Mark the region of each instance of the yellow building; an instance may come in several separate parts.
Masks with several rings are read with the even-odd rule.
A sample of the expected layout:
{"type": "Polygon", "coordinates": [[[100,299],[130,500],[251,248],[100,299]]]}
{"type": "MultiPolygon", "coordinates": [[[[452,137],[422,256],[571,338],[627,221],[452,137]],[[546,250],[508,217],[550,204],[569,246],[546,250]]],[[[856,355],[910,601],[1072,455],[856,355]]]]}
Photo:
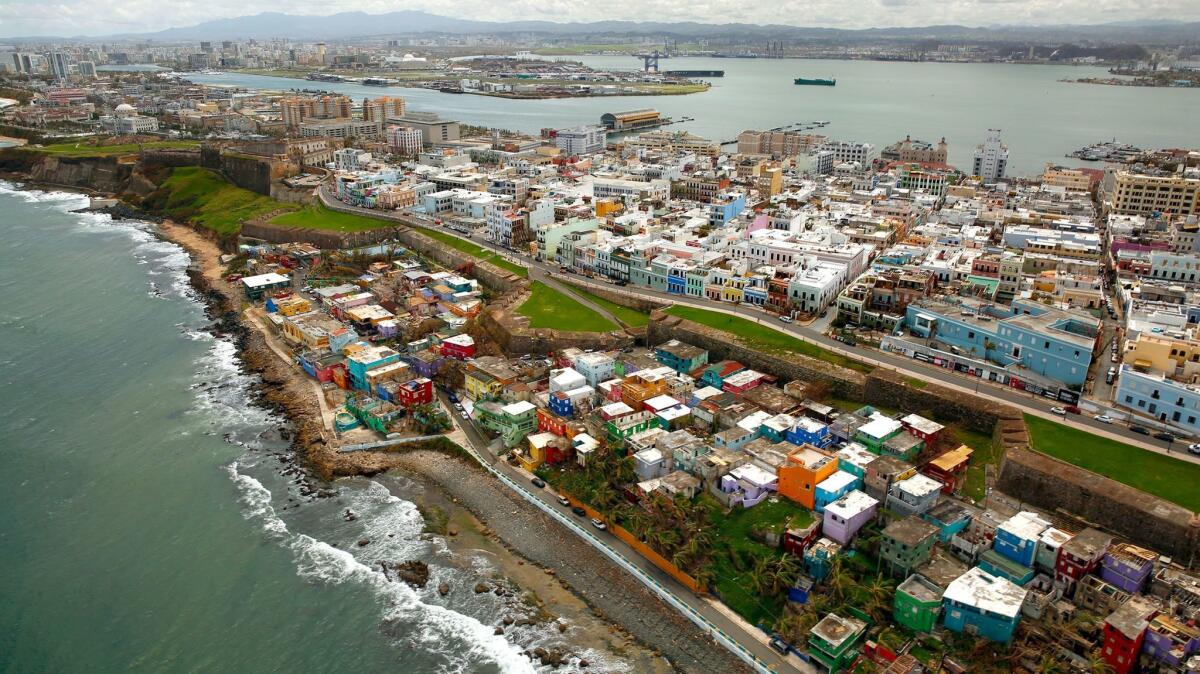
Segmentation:
{"type": "Polygon", "coordinates": [[[305,298],[297,295],[293,295],[282,299],[273,300],[279,314],[283,316],[292,316],[305,313],[312,311],[311,303],[305,298]]]}
{"type": "Polygon", "coordinates": [[[770,167],[762,169],[756,181],[756,186],[761,196],[773,196],[778,194],[782,191],[783,177],[783,172],[781,168],[777,167],[770,167]]]}
{"type": "Polygon", "coordinates": [[[1193,332],[1189,337],[1181,339],[1148,332],[1141,332],[1136,342],[1131,345],[1123,360],[1140,370],[1148,370],[1189,381],[1195,375],[1200,374],[1200,342],[1193,332]]]}
{"type": "Polygon", "coordinates": [[[346,331],[346,326],[326,314],[319,312],[308,313],[285,317],[281,325],[282,332],[285,338],[295,343],[301,344],[310,350],[329,347],[329,339],[332,335],[339,334],[346,331]]]}
{"type": "Polygon", "coordinates": [[[1086,192],[1090,190],[1091,184],[1089,176],[1079,169],[1072,169],[1048,163],[1041,177],[1042,184],[1046,186],[1061,187],[1069,191],[1075,191],[1086,192]]]}
{"type": "Polygon", "coordinates": [[[623,209],[623,205],[619,201],[608,199],[600,199],[595,202],[595,216],[598,218],[604,218],[610,215],[615,215],[620,213],[623,209]]]}
{"type": "Polygon", "coordinates": [[[1121,214],[1145,214],[1155,211],[1183,215],[1200,213],[1200,179],[1186,178],[1179,174],[1159,175],[1152,175],[1121,171],[1117,173],[1111,197],[1111,212],[1121,214]]]}

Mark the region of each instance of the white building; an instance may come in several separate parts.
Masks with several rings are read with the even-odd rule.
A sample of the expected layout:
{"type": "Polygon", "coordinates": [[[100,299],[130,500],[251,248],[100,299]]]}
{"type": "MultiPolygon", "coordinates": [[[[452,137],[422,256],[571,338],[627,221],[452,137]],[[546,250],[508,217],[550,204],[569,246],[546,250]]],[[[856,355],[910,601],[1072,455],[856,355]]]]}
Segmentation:
{"type": "Polygon", "coordinates": [[[340,171],[356,171],[365,170],[372,160],[372,155],[368,152],[359,149],[351,148],[343,148],[334,152],[334,161],[336,169],[340,171]]]}
{"type": "Polygon", "coordinates": [[[555,137],[556,145],[564,153],[568,155],[579,155],[603,152],[607,139],[607,131],[604,127],[596,125],[588,125],[558,130],[555,137]]]}
{"type": "Polygon", "coordinates": [[[830,163],[834,165],[845,163],[857,163],[864,167],[868,167],[879,155],[878,149],[873,144],[869,143],[850,141],[829,141],[821,147],[821,151],[828,151],[833,153],[830,163]]]}
{"type": "Polygon", "coordinates": [[[846,284],[846,265],[838,263],[820,262],[813,266],[798,272],[788,281],[788,297],[794,310],[812,314],[818,314],[829,306],[837,297],[846,284]]]}
{"type": "Polygon", "coordinates": [[[415,155],[421,152],[423,142],[421,131],[415,128],[406,126],[391,125],[386,128],[386,142],[392,152],[403,155],[415,155]]]}
{"type": "Polygon", "coordinates": [[[976,147],[973,164],[973,174],[980,177],[985,184],[997,182],[1005,177],[1006,170],[1009,153],[1007,146],[1002,144],[1000,140],[1000,129],[989,129],[989,134],[985,143],[976,147]]]}
{"type": "Polygon", "coordinates": [[[666,201],[670,195],[670,181],[662,179],[643,181],[625,179],[594,177],[593,182],[593,195],[595,199],[617,198],[622,199],[633,197],[652,201],[659,200],[666,201]]]}

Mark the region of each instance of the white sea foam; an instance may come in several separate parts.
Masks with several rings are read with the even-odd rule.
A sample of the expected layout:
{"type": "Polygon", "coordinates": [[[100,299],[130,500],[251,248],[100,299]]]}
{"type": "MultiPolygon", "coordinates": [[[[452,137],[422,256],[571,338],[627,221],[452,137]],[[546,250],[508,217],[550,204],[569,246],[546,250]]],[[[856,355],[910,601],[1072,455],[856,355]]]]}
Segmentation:
{"type": "MultiPolygon", "coordinates": [[[[446,660],[445,666],[448,671],[469,672],[480,662],[493,663],[505,672],[534,672],[533,664],[518,649],[478,620],[438,605],[425,603],[414,589],[404,583],[390,581],[381,572],[365,564],[350,553],[308,535],[291,533],[271,504],[272,494],[260,481],[238,472],[236,462],[226,468],[239,491],[245,518],[259,521],[266,532],[294,553],[298,573],[301,577],[333,585],[351,583],[371,589],[381,601],[384,621],[394,621],[417,627],[408,636],[417,641],[421,649],[438,655],[446,660]]],[[[415,520],[408,510],[412,504],[397,499],[385,501],[401,525],[410,526],[419,521],[419,514],[415,520]]],[[[378,499],[377,493],[372,495],[373,486],[366,495],[370,499],[378,499]]]]}

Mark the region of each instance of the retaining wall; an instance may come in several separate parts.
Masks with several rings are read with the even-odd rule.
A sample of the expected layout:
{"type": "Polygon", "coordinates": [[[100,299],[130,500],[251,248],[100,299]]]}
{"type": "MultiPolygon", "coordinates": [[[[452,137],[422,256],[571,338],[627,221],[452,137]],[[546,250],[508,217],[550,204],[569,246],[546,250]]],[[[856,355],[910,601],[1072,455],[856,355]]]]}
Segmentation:
{"type": "Polygon", "coordinates": [[[783,381],[825,382],[836,397],[855,400],[866,400],[867,376],[863,373],[838,366],[816,358],[796,353],[781,355],[764,353],[742,343],[736,335],[715,329],[656,310],[651,316],[647,333],[647,343],[650,347],[674,339],[708,350],[710,362],[722,359],[736,360],[754,369],[778,376],[783,381]]]}
{"type": "Polygon", "coordinates": [[[1053,511],[1062,510],[1099,524],[1137,544],[1171,556],[1176,562],[1189,566],[1194,565],[1200,552],[1200,516],[1182,507],[1110,479],[1026,448],[1009,447],[1000,472],[998,487],[1004,493],[1040,508],[1053,511]]]}

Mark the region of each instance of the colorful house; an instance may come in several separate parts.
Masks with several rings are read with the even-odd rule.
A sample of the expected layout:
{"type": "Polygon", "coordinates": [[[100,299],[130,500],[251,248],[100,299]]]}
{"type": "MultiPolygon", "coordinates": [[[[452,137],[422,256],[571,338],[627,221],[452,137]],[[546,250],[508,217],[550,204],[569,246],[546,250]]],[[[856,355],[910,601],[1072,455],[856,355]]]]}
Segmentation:
{"type": "Polygon", "coordinates": [[[659,363],[672,369],[681,374],[688,374],[708,364],[708,351],[676,340],[671,340],[656,347],[655,356],[659,363]]]}
{"type": "Polygon", "coordinates": [[[1137,594],[1141,592],[1153,569],[1154,562],[1157,557],[1155,552],[1127,543],[1123,543],[1112,547],[1107,551],[1102,559],[1100,569],[1100,577],[1107,582],[1131,594],[1137,594]]]}
{"type": "Polygon", "coordinates": [[[789,527],[785,532],[783,538],[783,547],[785,551],[791,554],[803,557],[808,549],[815,543],[820,535],[821,519],[815,519],[807,525],[802,527],[789,527]]]}
{"type": "Polygon", "coordinates": [[[871,453],[865,446],[857,442],[849,442],[836,451],[836,455],[838,459],[839,470],[850,473],[865,481],[866,472],[869,465],[878,458],[875,454],[871,453]]]}
{"type": "Polygon", "coordinates": [[[902,425],[898,420],[892,419],[878,412],[873,412],[870,416],[870,420],[858,428],[854,437],[876,455],[883,453],[885,441],[901,433],[903,429],[902,425]]]}
{"type": "Polygon", "coordinates": [[[832,568],[833,563],[842,550],[841,545],[825,537],[821,537],[804,551],[804,558],[806,573],[818,582],[827,577],[832,568]]]}
{"type": "Polygon", "coordinates": [[[879,553],[881,568],[894,577],[907,577],[919,566],[929,560],[933,548],[937,540],[937,528],[915,516],[909,516],[891,523],[882,530],[879,553]]]}
{"type": "Polygon", "coordinates": [[[971,456],[974,450],[966,445],[960,445],[959,447],[944,453],[926,464],[921,470],[927,475],[941,482],[944,486],[943,493],[950,494],[958,491],[964,481],[971,456]]]}
{"type": "Polygon", "coordinates": [[[1039,539],[1043,531],[1050,526],[1048,522],[1033,512],[1021,511],[998,526],[993,542],[993,547],[996,551],[1023,566],[1033,567],[1039,539]]]}
{"type": "Polygon", "coordinates": [[[573,364],[575,370],[585,377],[587,384],[596,387],[602,382],[612,379],[615,366],[614,359],[607,354],[594,352],[580,354],[575,360],[573,364]]]}
{"type": "Polygon", "coordinates": [[[943,425],[916,414],[909,414],[899,419],[904,429],[922,441],[927,445],[931,445],[937,442],[945,428],[943,425]]]}
{"type": "Polygon", "coordinates": [[[833,456],[810,445],[796,447],[788,454],[784,463],[777,468],[779,494],[784,496],[810,509],[814,508],[816,485],[836,472],[838,463],[833,456]]]}
{"type": "Polygon", "coordinates": [[[808,639],[808,649],[810,657],[818,662],[830,674],[838,674],[847,669],[858,657],[861,643],[866,632],[866,623],[855,618],[846,618],[830,613],[811,629],[808,639]]]}
{"type": "Polygon", "coordinates": [[[1150,620],[1141,650],[1142,654],[1168,666],[1173,671],[1184,671],[1183,665],[1190,657],[1200,651],[1200,631],[1192,621],[1185,623],[1166,613],[1161,613],[1150,620]]]}
{"type": "Polygon", "coordinates": [[[855,490],[826,506],[823,518],[823,532],[826,537],[842,545],[847,545],[861,527],[873,520],[876,515],[879,502],[863,492],[855,490]]]}
{"type": "Polygon", "coordinates": [[[1149,598],[1134,596],[1118,608],[1106,618],[1103,628],[1104,645],[1102,651],[1102,657],[1115,674],[1127,674],[1136,668],[1150,620],[1158,613],[1158,608],[1149,598]]]}
{"type": "Polygon", "coordinates": [[[452,358],[458,360],[464,360],[474,357],[476,349],[474,340],[470,335],[464,334],[460,334],[443,339],[440,346],[440,354],[445,357],[452,358]]]}
{"type": "Polygon", "coordinates": [[[354,388],[362,390],[370,390],[370,384],[367,377],[367,371],[386,365],[400,362],[400,354],[389,347],[378,345],[369,345],[351,350],[347,349],[347,370],[354,388]]]}
{"type": "Polygon", "coordinates": [[[723,360],[716,363],[710,364],[702,368],[700,373],[692,372],[692,376],[697,378],[699,382],[704,385],[723,390],[724,383],[727,378],[739,372],[746,370],[746,366],[738,362],[729,360],[723,360]]]}
{"type": "Polygon", "coordinates": [[[919,473],[916,473],[905,479],[897,481],[892,485],[886,500],[887,508],[902,515],[918,515],[928,511],[936,504],[941,493],[942,484],[938,481],[919,473]]]}
{"type": "Polygon", "coordinates": [[[1073,589],[1074,584],[1086,575],[1094,573],[1099,567],[1104,556],[1113,542],[1111,536],[1095,529],[1086,528],[1061,546],[1055,565],[1055,576],[1058,581],[1066,586],[1069,594],[1073,589]]]}
{"type": "Polygon", "coordinates": [[[747,463],[733,469],[721,477],[719,485],[721,491],[727,495],[730,507],[737,505],[748,508],[758,504],[777,490],[777,476],[752,463],[747,463]]]}
{"type": "Polygon", "coordinates": [[[886,501],[891,490],[892,485],[901,480],[906,479],[916,474],[916,469],[912,464],[892,456],[884,455],[878,457],[867,466],[864,478],[864,490],[870,495],[880,501],[886,501]]]}
{"type": "Polygon", "coordinates": [[[967,529],[971,521],[971,513],[966,508],[951,500],[942,500],[926,512],[920,515],[923,519],[939,529],[938,539],[945,544],[949,544],[954,536],[967,529]]]}
{"type": "Polygon", "coordinates": [[[495,401],[478,402],[474,407],[474,413],[477,421],[482,428],[499,434],[505,447],[510,448],[514,447],[536,429],[536,407],[525,400],[505,405],[495,401]]]}
{"type": "Polygon", "coordinates": [[[817,484],[814,497],[814,510],[819,513],[823,512],[826,506],[840,498],[851,491],[861,487],[861,479],[850,473],[839,470],[824,480],[817,484]]]}
{"type": "Polygon", "coordinates": [[[808,444],[823,449],[831,445],[834,439],[827,424],[809,417],[799,417],[787,432],[786,440],[797,445],[808,444]]]}
{"type": "Polygon", "coordinates": [[[642,410],[644,401],[667,393],[668,385],[666,378],[661,374],[651,370],[637,372],[627,376],[621,384],[621,400],[636,410],[642,410]]]}
{"type": "Polygon", "coordinates": [[[433,385],[430,379],[421,377],[400,384],[397,394],[396,403],[402,407],[409,408],[420,405],[430,404],[433,400],[433,385]]]}
{"type": "Polygon", "coordinates": [[[942,589],[919,574],[911,575],[897,587],[894,598],[893,617],[898,624],[916,632],[930,632],[936,624],[942,607],[942,589]]]}
{"type": "Polygon", "coordinates": [[[982,551],[978,561],[978,566],[989,574],[1006,579],[1019,586],[1025,586],[1035,575],[1034,569],[1020,564],[993,549],[982,551]]]}
{"type": "Polygon", "coordinates": [[[628,438],[636,433],[640,433],[650,428],[661,428],[661,421],[658,416],[646,411],[641,411],[619,417],[605,423],[604,427],[608,446],[612,448],[622,448],[628,438]]]}
{"type": "Polygon", "coordinates": [[[970,632],[997,642],[1006,643],[1010,641],[1020,618],[1020,612],[1028,591],[1006,579],[992,575],[975,566],[949,584],[943,595],[943,625],[952,631],[963,633],[970,632]]]}

